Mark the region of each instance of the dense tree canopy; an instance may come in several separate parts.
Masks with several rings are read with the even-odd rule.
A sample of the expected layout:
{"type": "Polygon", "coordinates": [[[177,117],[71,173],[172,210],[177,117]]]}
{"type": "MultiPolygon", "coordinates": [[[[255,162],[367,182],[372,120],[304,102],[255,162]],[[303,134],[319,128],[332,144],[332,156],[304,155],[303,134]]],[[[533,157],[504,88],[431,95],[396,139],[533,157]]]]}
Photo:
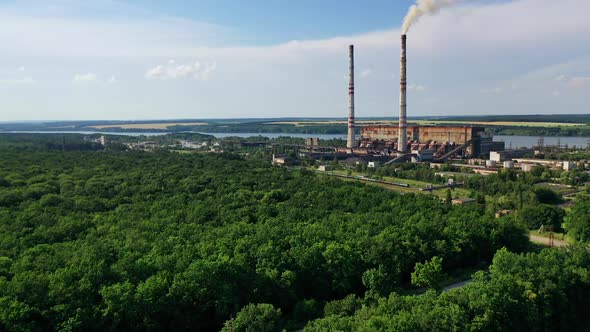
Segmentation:
{"type": "Polygon", "coordinates": [[[568,233],[572,238],[578,241],[583,242],[590,242],[590,196],[584,195],[579,195],[575,206],[571,210],[568,214],[565,219],[567,225],[568,233]]]}
{"type": "Polygon", "coordinates": [[[442,268],[442,258],[435,256],[429,261],[422,263],[416,263],[414,271],[411,275],[411,280],[412,284],[421,287],[428,287],[434,289],[439,289],[440,283],[443,279],[444,276],[442,268]]]}
{"type": "Polygon", "coordinates": [[[463,287],[442,293],[430,291],[421,296],[404,296],[394,293],[385,297],[346,298],[341,301],[335,301],[326,306],[325,317],[310,323],[306,326],[305,331],[483,331],[570,331],[588,323],[587,308],[590,303],[590,253],[587,247],[573,247],[565,249],[547,249],[538,254],[514,254],[502,249],[497,253],[490,268],[489,273],[479,272],[474,276],[474,281],[463,287]]]}
{"type": "MultiPolygon", "coordinates": [[[[426,195],[401,195],[376,188],[315,175],[305,170],[295,171],[271,167],[267,160],[247,160],[235,155],[192,154],[102,151],[93,152],[31,151],[8,149],[0,151],[0,308],[0,330],[219,330],[228,319],[251,315],[259,318],[263,325],[280,310],[288,328],[293,328],[321,315],[324,302],[364,292],[373,287],[384,295],[408,285],[416,263],[440,256],[445,271],[490,261],[497,249],[523,250],[527,244],[524,229],[509,219],[496,220],[477,209],[445,206],[440,200],[426,195]],[[238,315],[239,310],[251,303],[265,303],[273,307],[248,307],[238,315]]],[[[357,307],[352,304],[340,306],[350,311],[357,307]]]]}
{"type": "Polygon", "coordinates": [[[544,204],[535,204],[533,205],[527,205],[518,211],[518,219],[530,229],[539,229],[542,225],[545,230],[560,231],[562,222],[563,222],[565,214],[564,210],[555,206],[544,204]]]}
{"type": "Polygon", "coordinates": [[[249,304],[240,310],[235,319],[232,318],[225,323],[222,332],[247,332],[251,331],[266,332],[280,331],[279,326],[279,321],[281,314],[281,309],[275,309],[271,304],[249,304]]]}

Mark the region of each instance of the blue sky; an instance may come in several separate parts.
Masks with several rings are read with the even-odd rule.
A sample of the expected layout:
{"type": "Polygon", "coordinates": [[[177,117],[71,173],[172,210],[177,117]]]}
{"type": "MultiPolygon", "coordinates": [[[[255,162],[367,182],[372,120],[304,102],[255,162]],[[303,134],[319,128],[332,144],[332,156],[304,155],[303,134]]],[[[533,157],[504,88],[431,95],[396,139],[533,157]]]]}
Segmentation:
{"type": "MultiPolygon", "coordinates": [[[[344,117],[347,113],[347,44],[356,44],[357,116],[393,116],[397,114],[399,72],[399,31],[402,20],[413,1],[371,0],[364,1],[334,0],[230,0],[185,1],[141,0],[5,0],[0,3],[0,42],[3,46],[0,55],[0,121],[28,120],[215,118],[246,117],[344,117]]],[[[425,17],[413,27],[408,36],[409,115],[589,113],[587,97],[590,93],[590,0],[464,0],[434,16],[425,17]]]]}
{"type": "Polygon", "coordinates": [[[286,40],[301,39],[305,40],[327,38],[337,36],[390,28],[402,19],[411,1],[371,0],[365,2],[341,0],[276,0],[272,1],[266,0],[239,1],[231,0],[185,1],[130,1],[131,4],[141,5],[145,8],[172,16],[189,17],[194,20],[208,22],[232,28],[244,36],[243,42],[250,41],[257,44],[281,43],[286,40]]]}

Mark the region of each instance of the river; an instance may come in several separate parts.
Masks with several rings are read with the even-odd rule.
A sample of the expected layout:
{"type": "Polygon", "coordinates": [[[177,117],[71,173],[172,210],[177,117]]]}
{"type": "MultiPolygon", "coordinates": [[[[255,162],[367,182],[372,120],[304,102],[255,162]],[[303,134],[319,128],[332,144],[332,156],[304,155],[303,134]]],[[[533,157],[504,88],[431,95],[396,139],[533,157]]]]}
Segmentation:
{"type": "MultiPolygon", "coordinates": [[[[217,138],[236,137],[245,138],[250,137],[261,136],[271,138],[286,137],[303,138],[316,137],[324,140],[333,139],[346,139],[346,135],[332,134],[306,134],[284,133],[216,133],[194,132],[195,133],[213,136],[217,138]]],[[[169,134],[180,133],[182,132],[124,132],[102,131],[0,131],[0,134],[5,133],[20,133],[43,134],[78,134],[87,135],[100,134],[109,135],[134,136],[159,136],[169,134]]]]}
{"type": "MultiPolygon", "coordinates": [[[[305,134],[283,133],[201,133],[219,138],[234,137],[247,138],[245,137],[261,136],[270,138],[285,137],[305,138],[316,137],[324,140],[335,139],[346,139],[346,135],[338,134],[305,134]]],[[[55,134],[82,134],[86,135],[97,134],[113,135],[136,136],[155,136],[167,134],[171,132],[117,132],[95,131],[8,131],[4,132],[0,131],[0,133],[32,133],[55,134]]],[[[527,148],[531,148],[537,145],[539,140],[539,136],[517,136],[495,135],[493,141],[504,141],[506,144],[506,149],[527,148]]],[[[590,137],[544,137],[544,144],[547,146],[553,146],[558,145],[572,147],[587,147],[590,142],[590,137]]]]}
{"type": "Polygon", "coordinates": [[[76,134],[89,135],[98,134],[110,135],[133,136],[159,136],[168,134],[168,132],[115,132],[93,131],[0,131],[0,134],[13,133],[18,133],[41,134],[76,134]]]}
{"type": "MultiPolygon", "coordinates": [[[[538,145],[539,139],[541,137],[535,136],[510,136],[498,135],[494,137],[494,141],[504,141],[506,144],[506,149],[514,149],[523,147],[528,148],[538,145]]],[[[572,147],[581,147],[586,148],[590,142],[590,137],[550,137],[544,136],[544,146],[555,146],[559,145],[563,147],[566,145],[571,148],[572,147]]]]}

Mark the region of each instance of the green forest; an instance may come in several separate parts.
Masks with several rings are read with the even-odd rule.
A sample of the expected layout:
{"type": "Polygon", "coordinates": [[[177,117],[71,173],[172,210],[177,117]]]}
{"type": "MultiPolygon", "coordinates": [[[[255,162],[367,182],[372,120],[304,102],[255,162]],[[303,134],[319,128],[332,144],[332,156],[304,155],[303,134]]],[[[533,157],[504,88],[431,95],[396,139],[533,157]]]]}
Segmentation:
{"type": "Polygon", "coordinates": [[[385,297],[374,297],[369,292],[364,299],[351,296],[341,300],[328,303],[325,308],[326,317],[312,322],[306,327],[304,331],[572,331],[581,330],[580,326],[587,323],[587,307],[590,303],[590,276],[588,269],[590,262],[590,255],[586,247],[574,247],[566,249],[547,249],[538,254],[513,254],[504,249],[497,252],[488,273],[480,272],[476,273],[472,282],[463,287],[442,293],[431,290],[422,296],[405,296],[393,293],[385,297]]]}
{"type": "MultiPolygon", "coordinates": [[[[315,118],[217,119],[192,119],[170,120],[135,121],[68,121],[0,123],[0,132],[7,131],[97,131],[96,126],[102,126],[106,125],[110,127],[100,129],[100,131],[116,133],[120,132],[148,133],[161,132],[184,133],[189,131],[209,133],[247,133],[270,134],[313,134],[346,135],[348,127],[343,123],[332,123],[336,121],[346,122],[346,118],[326,118],[319,117],[315,118]],[[125,124],[138,124],[171,123],[170,127],[164,129],[148,128],[125,128],[125,124]],[[195,121],[207,125],[194,125],[195,121]],[[294,124],[298,122],[309,123],[302,125],[294,124]]],[[[542,114],[540,115],[500,115],[478,116],[441,116],[437,117],[427,116],[410,117],[410,122],[417,120],[446,121],[448,125],[456,121],[460,126],[467,122],[532,122],[565,123],[580,124],[575,126],[534,127],[511,125],[486,125],[486,130],[492,133],[500,135],[547,136],[577,136],[590,137],[590,114],[562,114],[556,115],[542,114]]],[[[359,117],[358,121],[389,121],[393,124],[397,123],[397,118],[389,117],[359,117]]],[[[360,133],[359,127],[356,134],[360,133]]]]}
{"type": "MultiPolygon", "coordinates": [[[[452,206],[431,195],[400,194],[366,185],[338,180],[303,169],[294,170],[271,166],[269,159],[253,155],[198,153],[177,153],[162,149],[151,152],[104,149],[70,140],[70,149],[54,148],[61,140],[38,137],[34,140],[2,137],[0,147],[0,331],[161,331],[165,330],[236,331],[305,331],[448,330],[557,330],[585,325],[583,313],[590,300],[590,256],[585,245],[539,251],[529,243],[526,227],[518,218],[498,218],[478,207],[452,206]],[[476,269],[490,265],[488,271],[477,272],[467,286],[441,293],[441,280],[458,270],[476,269]]],[[[578,241],[588,241],[590,200],[579,205],[567,221],[579,224],[578,241]]]]}

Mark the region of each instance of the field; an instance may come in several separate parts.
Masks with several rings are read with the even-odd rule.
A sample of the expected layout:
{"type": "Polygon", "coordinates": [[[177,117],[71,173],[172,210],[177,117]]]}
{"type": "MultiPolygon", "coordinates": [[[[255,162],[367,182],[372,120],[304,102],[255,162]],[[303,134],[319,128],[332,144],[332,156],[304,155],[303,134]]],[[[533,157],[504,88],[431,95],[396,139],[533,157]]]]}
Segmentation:
{"type": "MultiPolygon", "coordinates": [[[[324,118],[266,118],[244,119],[190,119],[109,121],[73,121],[0,123],[0,131],[42,131],[95,130],[116,131],[121,130],[129,132],[160,131],[182,132],[189,128],[193,129],[198,128],[200,132],[215,133],[256,133],[263,134],[267,133],[296,134],[319,134],[342,135],[347,133],[346,118],[324,118]]],[[[485,126],[487,130],[496,135],[555,136],[577,136],[590,137],[590,115],[581,115],[531,115],[475,116],[431,117],[411,117],[408,122],[412,125],[474,125],[485,126]]],[[[394,117],[356,118],[357,126],[385,125],[397,126],[398,122],[394,117]]]]}
{"type": "MultiPolygon", "coordinates": [[[[262,124],[269,125],[292,125],[300,127],[308,126],[329,125],[346,125],[348,120],[326,120],[324,121],[285,121],[267,122],[262,124]]],[[[356,120],[355,123],[365,125],[390,125],[395,124],[396,126],[398,122],[393,120],[356,120]]]]}
{"type": "MultiPolygon", "coordinates": [[[[408,124],[427,125],[470,125],[493,126],[520,127],[535,127],[539,128],[554,127],[570,127],[583,126],[583,123],[550,122],[518,121],[476,121],[454,120],[408,120],[408,124]]],[[[324,125],[343,125],[348,122],[345,120],[327,120],[325,121],[287,121],[269,122],[263,124],[270,125],[292,125],[300,127],[324,125]]],[[[358,120],[354,123],[361,125],[397,125],[398,122],[394,120],[358,120]]]]}
{"type": "Polygon", "coordinates": [[[491,126],[530,127],[537,127],[541,128],[548,127],[569,127],[582,126],[585,124],[579,123],[571,123],[549,122],[539,122],[517,121],[466,121],[444,120],[410,120],[407,122],[422,125],[439,125],[444,124],[448,125],[453,124],[472,125],[491,126]]]}
{"type": "Polygon", "coordinates": [[[120,124],[98,125],[90,126],[87,128],[104,129],[111,128],[134,129],[155,129],[159,130],[166,129],[173,126],[204,126],[209,124],[202,122],[198,122],[182,123],[179,122],[175,123],[142,123],[120,124]]]}
{"type": "MultiPolygon", "coordinates": [[[[400,193],[413,193],[430,194],[429,192],[419,190],[426,188],[429,183],[415,180],[398,178],[386,176],[382,177],[384,181],[407,184],[411,187],[403,187],[376,182],[364,181],[361,182],[377,186],[400,193]]],[[[471,191],[461,188],[452,188],[453,196],[457,195],[462,198],[469,197],[471,191]]],[[[432,194],[442,199],[446,198],[447,189],[440,189],[432,191],[432,194]]],[[[334,170],[324,174],[332,173],[340,175],[346,175],[348,172],[341,170],[334,170]]],[[[366,174],[356,172],[352,172],[351,176],[366,176],[366,174]]],[[[358,180],[341,178],[340,179],[351,181],[362,181],[358,180]]]]}

